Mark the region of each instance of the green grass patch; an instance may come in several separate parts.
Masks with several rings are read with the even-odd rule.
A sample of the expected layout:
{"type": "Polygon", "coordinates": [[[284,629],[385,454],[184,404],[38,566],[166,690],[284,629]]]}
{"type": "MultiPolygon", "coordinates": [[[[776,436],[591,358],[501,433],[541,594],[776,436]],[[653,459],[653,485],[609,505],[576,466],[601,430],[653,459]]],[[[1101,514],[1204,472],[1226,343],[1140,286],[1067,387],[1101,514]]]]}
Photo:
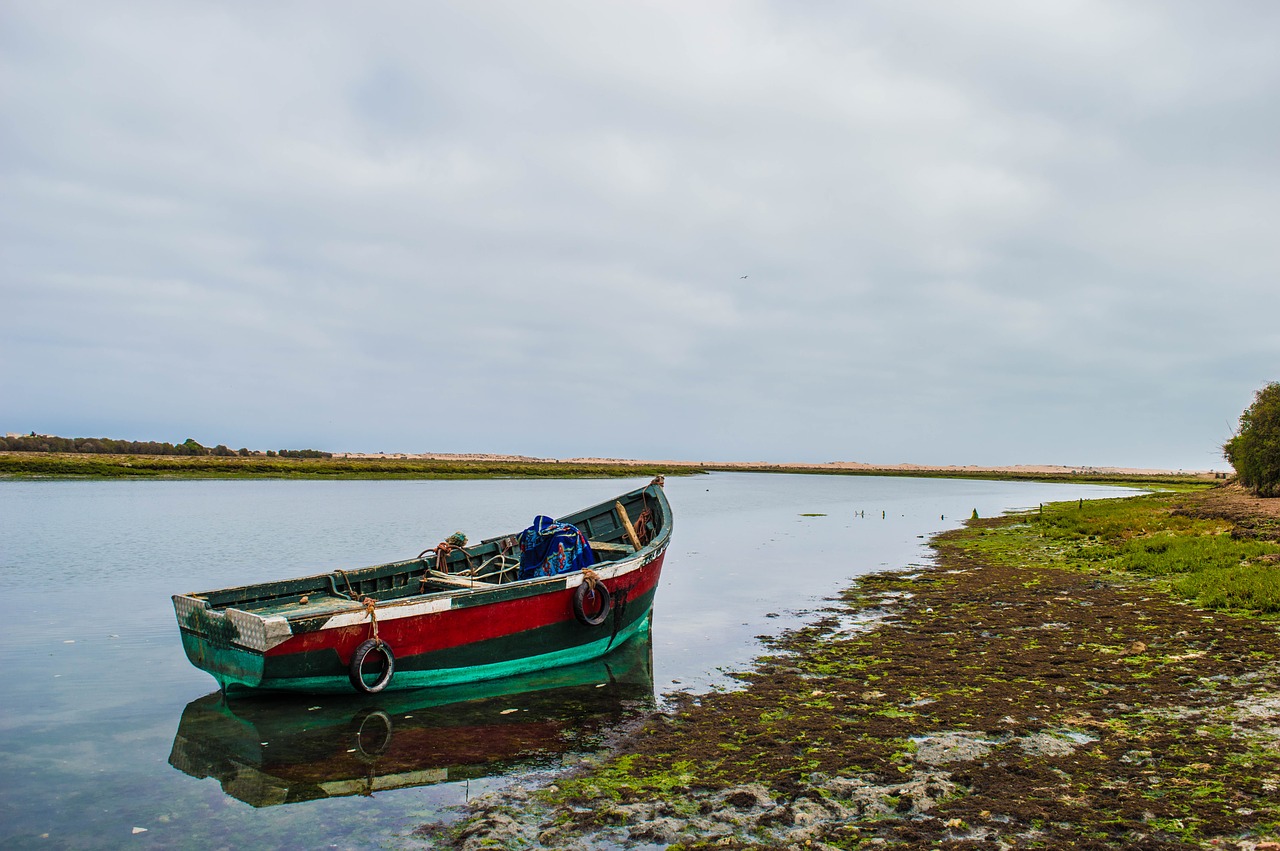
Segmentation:
{"type": "Polygon", "coordinates": [[[550,460],[524,461],[490,461],[430,460],[389,456],[372,458],[289,458],[274,456],[190,456],[0,451],[0,476],[25,477],[81,476],[107,478],[183,477],[188,478],[380,478],[443,479],[521,477],[569,478],[686,475],[720,471],[828,475],[864,475],[918,478],[951,478],[993,480],[1028,480],[1153,487],[1168,490],[1210,487],[1211,480],[1204,476],[1184,474],[1145,474],[1131,475],[1077,472],[1027,473],[1000,471],[904,470],[855,469],[799,465],[705,464],[671,467],[643,462],[575,463],[550,460]]]}
{"type": "Polygon", "coordinates": [[[1186,597],[1194,599],[1201,607],[1217,609],[1240,609],[1271,613],[1280,612],[1280,566],[1249,566],[1205,569],[1179,579],[1174,586],[1174,590],[1186,597]]]}
{"type": "Polygon", "coordinates": [[[1178,497],[1168,494],[1151,494],[1125,499],[1106,499],[1047,504],[1042,510],[1028,514],[1029,522],[1046,538],[1062,542],[1086,540],[1121,541],[1161,531],[1175,533],[1206,534],[1228,530],[1229,525],[1222,521],[1211,521],[1171,513],[1178,497]]]}
{"type": "Polygon", "coordinates": [[[1280,547],[1262,542],[1233,539],[1229,534],[1198,534],[1193,531],[1181,532],[1162,531],[1158,534],[1128,541],[1114,562],[1114,566],[1125,571],[1157,576],[1192,573],[1209,570],[1219,571],[1233,569],[1280,551],[1280,547]]]}
{"type": "Polygon", "coordinates": [[[1230,521],[1196,517],[1180,511],[1188,501],[1184,495],[1166,493],[1119,499],[1054,503],[997,524],[974,527],[959,533],[956,540],[961,547],[990,562],[1031,567],[1050,567],[1143,576],[1163,580],[1173,592],[1204,607],[1265,613],[1280,613],[1280,544],[1234,535],[1230,521]]]}
{"type": "Polygon", "coordinates": [[[390,458],[291,458],[256,456],[170,456],[30,453],[0,453],[0,476],[35,478],[72,476],[100,478],[211,478],[400,479],[559,478],[607,478],[697,474],[704,471],[691,468],[670,469],[653,465],[504,461],[467,461],[390,458]]]}

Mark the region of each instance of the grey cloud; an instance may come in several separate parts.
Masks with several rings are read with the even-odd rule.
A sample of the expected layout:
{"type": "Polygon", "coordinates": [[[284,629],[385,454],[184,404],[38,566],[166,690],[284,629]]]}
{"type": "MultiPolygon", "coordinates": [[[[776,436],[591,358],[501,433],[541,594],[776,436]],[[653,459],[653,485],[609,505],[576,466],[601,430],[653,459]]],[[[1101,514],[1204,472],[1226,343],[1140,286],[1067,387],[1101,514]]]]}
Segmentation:
{"type": "Polygon", "coordinates": [[[1280,205],[1274,144],[1280,68],[1269,4],[1023,4],[992,1],[960,7],[925,3],[621,5],[579,4],[285,5],[245,8],[196,4],[8,5],[0,50],[4,72],[0,215],[1,354],[10,368],[0,383],[8,429],[89,433],[329,448],[971,463],[1044,462],[1206,467],[1238,412],[1280,361],[1280,251],[1268,232],[1280,205]]]}

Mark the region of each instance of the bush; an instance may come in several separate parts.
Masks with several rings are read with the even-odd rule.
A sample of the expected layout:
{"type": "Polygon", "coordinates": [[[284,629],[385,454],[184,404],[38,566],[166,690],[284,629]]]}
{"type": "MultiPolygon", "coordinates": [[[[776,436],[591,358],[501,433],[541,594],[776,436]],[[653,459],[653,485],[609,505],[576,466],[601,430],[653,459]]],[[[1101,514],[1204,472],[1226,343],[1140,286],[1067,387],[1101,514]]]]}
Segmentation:
{"type": "MultiPolygon", "coordinates": [[[[149,441],[131,441],[106,438],[66,438],[49,435],[38,435],[34,434],[0,438],[0,452],[21,452],[174,456],[205,456],[210,455],[226,457],[236,456],[249,457],[263,455],[260,451],[245,448],[235,451],[223,444],[210,448],[204,446],[191,437],[178,444],[149,441]]],[[[278,457],[296,458],[332,458],[332,453],[311,449],[297,450],[280,450],[278,457]]],[[[268,457],[277,457],[275,450],[267,452],[268,457]]]]}
{"type": "Polygon", "coordinates": [[[1236,470],[1240,483],[1261,497],[1280,497],[1280,382],[1272,382],[1257,392],[1253,404],[1241,414],[1237,433],[1223,445],[1223,454],[1236,470]]]}

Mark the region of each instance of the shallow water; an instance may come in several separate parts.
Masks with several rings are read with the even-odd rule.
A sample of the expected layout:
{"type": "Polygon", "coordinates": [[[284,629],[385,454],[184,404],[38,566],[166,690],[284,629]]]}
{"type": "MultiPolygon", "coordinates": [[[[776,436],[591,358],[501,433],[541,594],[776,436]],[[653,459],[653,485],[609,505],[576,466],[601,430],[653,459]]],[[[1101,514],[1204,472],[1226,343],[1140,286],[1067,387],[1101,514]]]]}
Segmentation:
{"type": "Polygon", "coordinates": [[[364,847],[386,844],[492,786],[570,763],[595,747],[612,727],[665,692],[723,687],[760,649],[755,637],[793,626],[856,575],[925,561],[925,535],[955,525],[976,509],[983,516],[1054,500],[1132,492],[1102,487],[960,480],[749,474],[718,474],[666,480],[676,520],[648,646],[547,679],[508,684],[521,695],[461,694],[465,702],[439,707],[440,696],[401,692],[378,699],[311,700],[223,705],[211,677],[190,666],[182,652],[169,595],[410,557],[458,529],[476,539],[523,528],[539,513],[564,514],[643,484],[645,480],[483,481],[0,481],[0,674],[0,845],[7,848],[364,847]]]}

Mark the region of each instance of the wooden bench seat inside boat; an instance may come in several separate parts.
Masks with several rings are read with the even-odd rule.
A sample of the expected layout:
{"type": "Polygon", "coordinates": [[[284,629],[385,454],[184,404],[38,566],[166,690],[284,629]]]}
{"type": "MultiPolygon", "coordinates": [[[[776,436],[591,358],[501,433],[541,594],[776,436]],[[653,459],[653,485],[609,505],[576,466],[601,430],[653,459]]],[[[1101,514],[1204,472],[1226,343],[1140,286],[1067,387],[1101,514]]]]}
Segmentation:
{"type": "Polygon", "coordinates": [[[589,546],[601,560],[610,561],[622,558],[635,552],[633,545],[618,542],[588,541],[589,546]]]}
{"type": "Polygon", "coordinates": [[[493,587],[496,583],[483,579],[473,578],[464,574],[458,575],[448,574],[432,569],[427,571],[426,583],[428,587],[437,584],[453,588],[470,588],[493,587]]]}

